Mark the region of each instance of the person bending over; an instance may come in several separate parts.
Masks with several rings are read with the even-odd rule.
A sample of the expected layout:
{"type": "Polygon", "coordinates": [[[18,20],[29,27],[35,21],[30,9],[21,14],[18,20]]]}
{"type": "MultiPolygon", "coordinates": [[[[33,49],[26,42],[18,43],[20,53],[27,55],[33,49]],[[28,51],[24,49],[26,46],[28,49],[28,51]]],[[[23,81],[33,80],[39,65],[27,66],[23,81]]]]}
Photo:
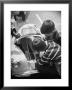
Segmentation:
{"type": "Polygon", "coordinates": [[[40,29],[41,33],[45,35],[46,38],[44,39],[48,40],[52,40],[61,46],[61,37],[55,27],[55,25],[53,21],[51,20],[45,20],[42,25],[40,29]]]}

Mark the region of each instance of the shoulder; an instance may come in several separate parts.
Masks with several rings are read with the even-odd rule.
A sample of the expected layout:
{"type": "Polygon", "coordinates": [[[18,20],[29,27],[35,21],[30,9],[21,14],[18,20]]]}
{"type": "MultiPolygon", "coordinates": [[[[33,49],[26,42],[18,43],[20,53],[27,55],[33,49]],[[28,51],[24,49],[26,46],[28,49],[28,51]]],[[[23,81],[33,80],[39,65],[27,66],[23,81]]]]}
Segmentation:
{"type": "Polygon", "coordinates": [[[53,40],[49,40],[47,41],[48,47],[49,48],[55,48],[61,46],[59,45],[55,42],[53,40]]]}
{"type": "Polygon", "coordinates": [[[53,34],[53,39],[57,44],[61,45],[61,36],[59,32],[57,31],[56,30],[53,34]]]}
{"type": "Polygon", "coordinates": [[[48,41],[48,46],[46,52],[46,53],[49,52],[54,52],[61,51],[61,46],[53,41],[48,41]]]}
{"type": "Polygon", "coordinates": [[[53,36],[60,37],[60,35],[58,31],[56,29],[53,34],[53,36]]]}

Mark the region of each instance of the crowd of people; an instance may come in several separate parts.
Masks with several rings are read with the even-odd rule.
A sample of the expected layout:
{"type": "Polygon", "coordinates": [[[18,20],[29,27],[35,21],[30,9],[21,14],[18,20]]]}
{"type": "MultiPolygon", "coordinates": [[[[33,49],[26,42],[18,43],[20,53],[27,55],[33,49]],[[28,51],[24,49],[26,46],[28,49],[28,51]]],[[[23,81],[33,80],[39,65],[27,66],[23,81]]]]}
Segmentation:
{"type": "MultiPolygon", "coordinates": [[[[22,69],[26,71],[27,70],[33,71],[37,73],[39,73],[42,75],[38,77],[40,78],[43,75],[47,75],[48,78],[49,75],[53,77],[54,75],[54,78],[61,78],[61,37],[56,29],[54,22],[51,20],[45,20],[41,26],[40,31],[39,33],[36,26],[37,25],[31,24],[26,24],[26,20],[28,16],[28,13],[27,13],[23,11],[13,11],[12,14],[11,19],[12,17],[11,26],[11,36],[12,40],[14,37],[14,45],[22,51],[26,59],[26,60],[25,64],[23,61],[21,67],[21,72],[20,70],[20,66],[17,73],[17,69],[14,68],[14,64],[12,60],[12,75],[15,72],[17,75],[20,74],[24,75],[24,71],[22,71],[22,69]],[[42,36],[43,34],[44,36],[44,37],[42,36]]],[[[28,73],[30,73],[29,71],[28,73]]]]}

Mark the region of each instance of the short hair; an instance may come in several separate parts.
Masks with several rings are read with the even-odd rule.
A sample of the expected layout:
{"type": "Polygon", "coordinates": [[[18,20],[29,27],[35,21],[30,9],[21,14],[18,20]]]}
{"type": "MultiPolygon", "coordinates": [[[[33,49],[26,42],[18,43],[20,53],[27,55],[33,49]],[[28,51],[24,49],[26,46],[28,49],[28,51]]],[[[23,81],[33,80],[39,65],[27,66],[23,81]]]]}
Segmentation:
{"type": "Polygon", "coordinates": [[[53,21],[51,20],[45,20],[42,25],[40,30],[42,34],[48,34],[55,30],[55,25],[53,21]]]}
{"type": "Polygon", "coordinates": [[[41,51],[45,51],[47,46],[46,45],[45,41],[44,41],[39,38],[40,39],[36,38],[38,39],[34,39],[32,44],[33,50],[40,52],[41,51]]]}

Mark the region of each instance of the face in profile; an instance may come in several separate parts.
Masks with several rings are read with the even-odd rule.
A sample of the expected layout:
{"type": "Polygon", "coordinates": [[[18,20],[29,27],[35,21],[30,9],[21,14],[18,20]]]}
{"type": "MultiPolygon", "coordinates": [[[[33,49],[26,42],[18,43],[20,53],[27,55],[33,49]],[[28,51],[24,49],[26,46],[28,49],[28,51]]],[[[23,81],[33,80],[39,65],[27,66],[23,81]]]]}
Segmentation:
{"type": "Polygon", "coordinates": [[[45,34],[45,38],[48,40],[52,40],[53,38],[53,32],[49,34],[45,34]]]}

